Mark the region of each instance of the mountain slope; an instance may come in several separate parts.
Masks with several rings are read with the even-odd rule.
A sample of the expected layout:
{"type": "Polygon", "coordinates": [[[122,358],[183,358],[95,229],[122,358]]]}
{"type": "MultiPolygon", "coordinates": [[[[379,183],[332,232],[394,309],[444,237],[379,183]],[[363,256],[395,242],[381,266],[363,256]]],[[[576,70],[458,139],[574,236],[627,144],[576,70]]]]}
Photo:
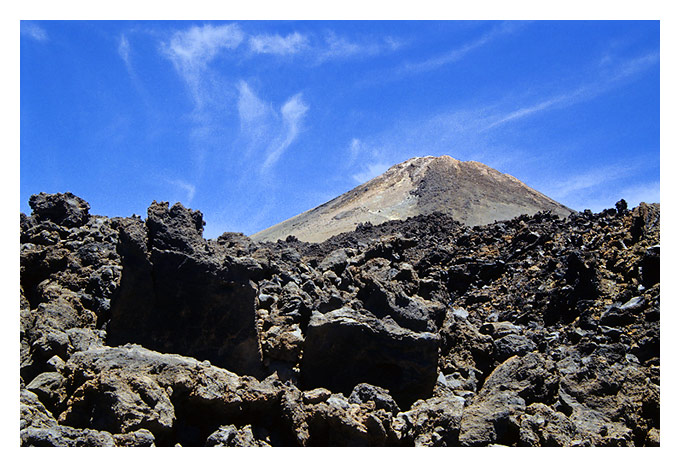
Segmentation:
{"type": "Polygon", "coordinates": [[[383,174],[322,205],[252,235],[253,239],[259,241],[275,241],[292,235],[303,241],[320,242],[336,234],[354,230],[359,223],[377,224],[390,220],[402,220],[416,215],[442,212],[467,225],[483,225],[499,220],[507,220],[522,214],[533,214],[539,211],[549,210],[561,216],[568,216],[573,211],[554,201],[511,176],[474,161],[462,162],[447,156],[436,157],[429,156],[410,159],[392,167],[383,174]]]}

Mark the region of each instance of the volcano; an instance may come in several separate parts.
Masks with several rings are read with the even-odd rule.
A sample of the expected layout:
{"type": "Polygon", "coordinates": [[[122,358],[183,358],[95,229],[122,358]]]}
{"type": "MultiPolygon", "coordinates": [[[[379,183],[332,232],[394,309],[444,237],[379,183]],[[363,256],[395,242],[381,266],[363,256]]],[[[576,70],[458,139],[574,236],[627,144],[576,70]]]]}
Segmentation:
{"type": "Polygon", "coordinates": [[[446,155],[438,157],[430,156],[413,158],[393,166],[384,173],[353,189],[319,206],[250,236],[257,241],[277,241],[292,236],[307,242],[321,242],[337,234],[354,230],[361,223],[379,224],[391,220],[404,220],[410,217],[441,212],[468,226],[485,225],[497,221],[508,220],[523,214],[532,215],[540,211],[549,211],[562,217],[568,216],[572,210],[531,188],[514,177],[475,161],[460,161],[446,155]]]}

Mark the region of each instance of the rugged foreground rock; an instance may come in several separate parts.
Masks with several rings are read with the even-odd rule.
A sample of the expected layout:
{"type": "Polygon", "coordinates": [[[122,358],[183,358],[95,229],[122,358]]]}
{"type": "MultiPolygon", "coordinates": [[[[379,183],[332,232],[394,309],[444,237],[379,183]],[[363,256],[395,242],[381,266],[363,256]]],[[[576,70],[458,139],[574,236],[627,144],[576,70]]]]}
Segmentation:
{"type": "Polygon", "coordinates": [[[260,244],[240,234],[227,233],[214,240],[204,240],[202,214],[177,204],[152,203],[146,219],[91,216],[87,202],[71,194],[40,194],[31,197],[32,216],[21,215],[21,444],[25,446],[481,446],[659,446],[660,206],[643,204],[629,211],[623,202],[601,213],[579,212],[564,219],[545,212],[472,228],[437,213],[377,225],[366,224],[316,245],[292,239],[260,244]]]}

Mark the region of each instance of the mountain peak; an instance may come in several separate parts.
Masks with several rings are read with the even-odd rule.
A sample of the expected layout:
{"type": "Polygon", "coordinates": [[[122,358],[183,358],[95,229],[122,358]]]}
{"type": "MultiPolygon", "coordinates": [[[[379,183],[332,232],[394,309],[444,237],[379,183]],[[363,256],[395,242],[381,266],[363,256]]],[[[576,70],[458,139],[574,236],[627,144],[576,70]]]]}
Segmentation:
{"type": "Polygon", "coordinates": [[[320,242],[340,233],[354,230],[359,223],[369,222],[375,224],[435,212],[442,212],[467,225],[482,225],[502,220],[507,220],[522,214],[531,214],[547,210],[565,217],[573,211],[526,185],[511,175],[504,174],[482,163],[474,161],[460,161],[447,155],[415,157],[393,166],[382,174],[324,204],[255,234],[251,237],[258,241],[275,241],[292,235],[303,241],[320,242]]]}

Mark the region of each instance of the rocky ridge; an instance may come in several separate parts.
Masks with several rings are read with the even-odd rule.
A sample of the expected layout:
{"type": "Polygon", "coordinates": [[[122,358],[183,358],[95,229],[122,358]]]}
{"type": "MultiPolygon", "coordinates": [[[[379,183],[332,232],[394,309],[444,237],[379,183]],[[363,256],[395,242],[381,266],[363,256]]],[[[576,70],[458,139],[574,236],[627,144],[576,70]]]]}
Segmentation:
{"type": "Polygon", "coordinates": [[[226,233],[215,240],[204,240],[202,213],[180,206],[153,202],[145,218],[109,218],[89,214],[89,203],[71,194],[39,194],[31,198],[32,215],[21,214],[20,443],[24,446],[574,446],[659,446],[660,207],[643,203],[630,211],[623,200],[602,213],[580,212],[563,218],[545,211],[483,226],[466,226],[444,214],[434,213],[376,225],[364,224],[316,245],[291,238],[273,243],[259,243],[238,233],[226,233]]]}

